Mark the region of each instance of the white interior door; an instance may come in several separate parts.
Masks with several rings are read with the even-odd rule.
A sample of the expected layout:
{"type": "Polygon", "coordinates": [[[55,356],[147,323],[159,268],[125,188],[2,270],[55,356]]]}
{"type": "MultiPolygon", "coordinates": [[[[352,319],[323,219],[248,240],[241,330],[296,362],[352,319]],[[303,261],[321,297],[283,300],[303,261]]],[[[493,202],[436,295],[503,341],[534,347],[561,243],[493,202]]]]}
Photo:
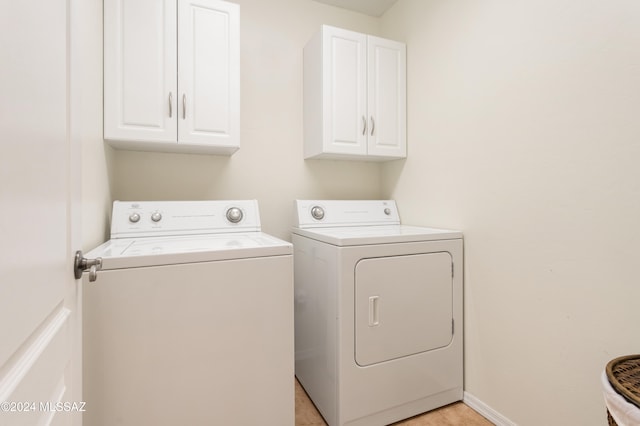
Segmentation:
{"type": "Polygon", "coordinates": [[[80,164],[70,159],[80,157],[72,148],[71,128],[70,22],[74,0],[41,0],[35,2],[3,2],[0,24],[0,136],[3,145],[0,160],[0,218],[0,425],[17,425],[81,424],[81,382],[78,310],[76,293],[79,283],[73,278],[72,265],[73,250],[79,237],[78,214],[79,186],[70,182],[80,174],[80,164]]]}

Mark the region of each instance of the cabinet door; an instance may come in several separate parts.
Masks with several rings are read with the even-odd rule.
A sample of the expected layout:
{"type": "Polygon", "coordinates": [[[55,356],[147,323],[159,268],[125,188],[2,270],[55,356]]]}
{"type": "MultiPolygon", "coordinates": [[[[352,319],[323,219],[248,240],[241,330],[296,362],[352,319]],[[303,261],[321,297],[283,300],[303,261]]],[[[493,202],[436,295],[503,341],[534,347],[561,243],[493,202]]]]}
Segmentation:
{"type": "Polygon", "coordinates": [[[368,118],[369,122],[368,135],[368,152],[369,156],[393,157],[402,158],[406,157],[406,46],[402,43],[376,37],[368,36],[368,118]]]}
{"type": "Polygon", "coordinates": [[[365,155],[367,151],[366,140],[367,129],[366,96],[366,35],[350,31],[324,26],[323,31],[323,114],[324,120],[323,127],[323,151],[327,153],[365,155]]]}
{"type": "Polygon", "coordinates": [[[178,0],[178,84],[179,94],[178,143],[212,145],[223,147],[239,147],[239,8],[237,4],[216,0],[178,0]]]}
{"type": "Polygon", "coordinates": [[[176,14],[176,0],[138,0],[134,1],[116,0],[104,0],[104,139],[136,141],[177,142],[176,102],[177,95],[176,14]]]}

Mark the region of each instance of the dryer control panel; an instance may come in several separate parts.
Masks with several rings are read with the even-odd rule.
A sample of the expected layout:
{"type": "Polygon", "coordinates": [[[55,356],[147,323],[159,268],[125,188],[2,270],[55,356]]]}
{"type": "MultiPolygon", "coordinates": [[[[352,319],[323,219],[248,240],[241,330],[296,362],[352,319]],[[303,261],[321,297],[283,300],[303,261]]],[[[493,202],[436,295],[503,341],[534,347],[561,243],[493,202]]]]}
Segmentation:
{"type": "Polygon", "coordinates": [[[111,239],[136,237],[169,236],[238,232],[253,232],[261,230],[258,204],[256,200],[226,200],[224,201],[139,201],[135,202],[121,201],[115,201],[113,205],[111,228],[111,239]]]}
{"type": "Polygon", "coordinates": [[[401,224],[395,200],[295,200],[296,222],[295,226],[299,228],[306,228],[351,226],[394,225],[401,224]]]}

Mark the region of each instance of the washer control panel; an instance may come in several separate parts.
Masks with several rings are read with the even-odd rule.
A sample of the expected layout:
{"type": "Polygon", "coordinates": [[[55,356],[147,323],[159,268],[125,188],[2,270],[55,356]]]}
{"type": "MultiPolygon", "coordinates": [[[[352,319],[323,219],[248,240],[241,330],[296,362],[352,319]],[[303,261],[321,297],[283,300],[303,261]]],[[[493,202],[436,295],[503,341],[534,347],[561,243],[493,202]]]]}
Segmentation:
{"type": "Polygon", "coordinates": [[[111,238],[121,238],[151,236],[162,236],[261,231],[258,205],[256,200],[230,200],[228,201],[163,201],[155,202],[151,201],[133,202],[115,201],[113,207],[111,229],[111,238]]]}
{"type": "Polygon", "coordinates": [[[391,200],[295,200],[295,211],[296,227],[303,228],[346,226],[364,226],[401,224],[395,201],[391,200]]]}

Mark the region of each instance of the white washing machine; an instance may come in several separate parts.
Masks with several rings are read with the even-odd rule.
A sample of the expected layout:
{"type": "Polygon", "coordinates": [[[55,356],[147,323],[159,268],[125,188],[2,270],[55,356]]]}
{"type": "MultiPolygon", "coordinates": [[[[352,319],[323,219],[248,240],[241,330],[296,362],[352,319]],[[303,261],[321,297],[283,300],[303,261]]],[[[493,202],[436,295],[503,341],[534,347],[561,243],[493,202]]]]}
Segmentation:
{"type": "Polygon", "coordinates": [[[291,244],[261,232],[257,201],[204,201],[200,202],[114,202],[110,240],[87,254],[87,258],[102,258],[102,267],[97,272],[95,282],[84,282],[84,396],[86,403],[84,422],[86,426],[125,425],[137,426],[214,425],[294,425],[293,265],[291,244]]]}
{"type": "Polygon", "coordinates": [[[385,425],[462,399],[463,395],[463,244],[462,233],[455,231],[401,225],[395,201],[372,201],[298,200],[295,204],[296,225],[293,230],[295,306],[295,369],[298,379],[330,426],[366,426],[385,425]]]}

